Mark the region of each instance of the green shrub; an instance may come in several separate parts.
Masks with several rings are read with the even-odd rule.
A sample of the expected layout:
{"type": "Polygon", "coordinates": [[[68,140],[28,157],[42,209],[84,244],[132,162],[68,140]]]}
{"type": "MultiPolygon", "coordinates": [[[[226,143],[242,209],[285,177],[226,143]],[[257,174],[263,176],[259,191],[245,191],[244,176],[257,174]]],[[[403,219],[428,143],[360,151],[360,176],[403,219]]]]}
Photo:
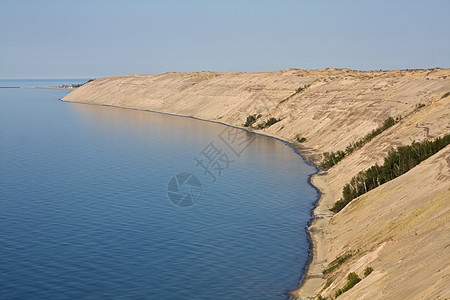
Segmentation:
{"type": "Polygon", "coordinates": [[[244,123],[244,127],[249,127],[255,123],[257,119],[261,117],[261,114],[258,115],[254,114],[255,115],[251,115],[247,116],[246,122],[244,123]]]}
{"type": "Polygon", "coordinates": [[[263,129],[269,127],[274,124],[280,121],[281,121],[281,119],[277,119],[272,117],[270,118],[265,122],[258,124],[257,127],[259,129],[263,129]]]}
{"type": "Polygon", "coordinates": [[[334,278],[328,278],[322,290],[322,291],[330,286],[331,284],[334,280],[334,278]]]}
{"type": "Polygon", "coordinates": [[[282,119],[278,119],[271,117],[265,124],[265,128],[269,127],[274,124],[280,121],[282,119]]]}
{"type": "Polygon", "coordinates": [[[279,102],[277,106],[278,106],[283,103],[287,101],[293,97],[297,94],[309,87],[311,85],[305,85],[302,87],[297,88],[297,90],[292,94],[279,102]]]}
{"type": "MultiPolygon", "coordinates": [[[[349,202],[346,201],[341,198],[340,200],[336,201],[334,205],[330,210],[335,213],[336,213],[343,209],[349,202]]],[[[348,186],[346,185],[344,188],[345,188],[348,186]]]]}
{"type": "Polygon", "coordinates": [[[321,163],[320,162],[320,167],[324,169],[329,169],[343,159],[346,155],[344,151],[339,151],[335,152],[327,152],[323,153],[323,159],[321,163]]]}
{"type": "Polygon", "coordinates": [[[366,135],[362,138],[346,147],[345,151],[329,152],[324,152],[322,161],[319,166],[323,169],[329,169],[340,161],[348,155],[361,148],[375,137],[380,134],[384,131],[397,123],[401,120],[401,116],[397,116],[395,119],[391,117],[387,118],[380,127],[371,131],[370,133],[366,135]]]}
{"type": "Polygon", "coordinates": [[[426,106],[426,105],[422,103],[418,103],[417,105],[416,103],[415,109],[416,111],[421,109],[421,108],[426,106]]]}
{"type": "Polygon", "coordinates": [[[299,87],[296,91],[295,94],[299,93],[309,87],[311,85],[305,85],[303,87],[299,87]]]}
{"type": "Polygon", "coordinates": [[[304,136],[303,138],[299,132],[295,137],[295,140],[300,143],[302,143],[306,141],[306,139],[304,136]]]}
{"type": "Polygon", "coordinates": [[[342,289],[338,289],[335,293],[335,298],[339,297],[342,294],[349,290],[355,285],[359,282],[361,281],[361,280],[358,275],[354,272],[351,272],[347,277],[347,281],[343,288],[342,289]]]}
{"type": "MultiPolygon", "coordinates": [[[[345,262],[353,256],[353,252],[350,251],[341,256],[339,256],[335,259],[328,265],[327,269],[324,270],[323,273],[326,274],[330,273],[336,269],[345,262]]],[[[330,283],[331,285],[331,282],[330,283]]]]}
{"type": "Polygon", "coordinates": [[[366,277],[372,273],[373,269],[372,267],[366,267],[366,268],[364,272],[364,276],[366,277]]]}
{"type": "Polygon", "coordinates": [[[376,164],[368,169],[360,172],[348,183],[344,186],[341,199],[337,201],[331,211],[338,212],[343,209],[346,205],[354,199],[379,186],[407,172],[424,160],[430,157],[445,147],[450,144],[450,133],[444,136],[436,138],[433,142],[426,140],[420,143],[414,142],[410,145],[391,150],[385,158],[383,166],[376,164]]]}
{"type": "Polygon", "coordinates": [[[347,282],[344,286],[342,290],[344,292],[348,291],[350,289],[359,282],[361,281],[361,280],[358,275],[354,272],[351,272],[347,277],[347,282]]]}

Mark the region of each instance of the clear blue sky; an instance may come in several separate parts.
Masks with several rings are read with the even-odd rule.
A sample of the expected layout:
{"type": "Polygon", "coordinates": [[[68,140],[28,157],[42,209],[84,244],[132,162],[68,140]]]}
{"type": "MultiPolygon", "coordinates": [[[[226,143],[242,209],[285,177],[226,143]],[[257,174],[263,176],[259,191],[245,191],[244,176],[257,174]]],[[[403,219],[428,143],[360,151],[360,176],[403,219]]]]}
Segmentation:
{"type": "Polygon", "coordinates": [[[163,0],[159,1],[129,0],[79,0],[75,1],[57,0],[0,0],[0,78],[37,78],[94,77],[140,73],[151,74],[173,71],[266,71],[290,68],[312,69],[330,67],[344,67],[354,69],[386,69],[450,67],[450,0],[393,0],[315,1],[261,0],[163,0]]]}

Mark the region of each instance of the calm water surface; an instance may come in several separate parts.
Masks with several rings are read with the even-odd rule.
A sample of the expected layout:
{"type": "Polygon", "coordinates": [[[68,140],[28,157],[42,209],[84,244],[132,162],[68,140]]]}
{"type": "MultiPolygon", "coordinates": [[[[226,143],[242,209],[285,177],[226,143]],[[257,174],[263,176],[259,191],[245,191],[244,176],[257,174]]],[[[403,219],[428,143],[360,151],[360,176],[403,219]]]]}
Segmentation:
{"type": "MultiPolygon", "coordinates": [[[[220,138],[227,127],[219,124],[155,113],[57,101],[69,91],[25,88],[15,89],[0,88],[0,299],[289,299],[287,292],[297,286],[307,260],[309,247],[305,230],[317,193],[307,182],[308,176],[315,171],[288,147],[279,141],[270,138],[243,133],[243,141],[252,141],[239,157],[220,138]],[[178,207],[169,200],[167,191],[169,182],[174,175],[185,172],[196,176],[202,185],[201,197],[193,207],[178,207]],[[221,153],[222,168],[226,157],[231,164],[219,173],[211,169],[216,181],[195,161],[210,150],[212,145],[221,153]]],[[[22,82],[0,81],[0,86],[37,86],[79,83],[85,80],[22,82]]]]}

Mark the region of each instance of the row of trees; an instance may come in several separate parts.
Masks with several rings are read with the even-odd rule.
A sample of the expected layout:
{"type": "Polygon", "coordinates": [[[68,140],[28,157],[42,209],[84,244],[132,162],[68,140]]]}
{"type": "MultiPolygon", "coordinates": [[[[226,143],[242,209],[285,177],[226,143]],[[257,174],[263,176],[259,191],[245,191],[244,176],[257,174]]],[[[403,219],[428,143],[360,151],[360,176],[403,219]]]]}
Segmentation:
{"type": "Polygon", "coordinates": [[[80,84],[65,85],[65,84],[58,86],[64,88],[70,88],[68,87],[75,88],[79,87],[81,86],[94,80],[95,79],[89,79],[87,82],[80,84]]]}
{"type": "Polygon", "coordinates": [[[336,152],[325,152],[323,155],[323,159],[320,165],[321,169],[329,169],[340,161],[346,156],[352,153],[356,150],[359,149],[375,137],[394,125],[400,121],[401,117],[399,116],[395,118],[390,117],[385,120],[381,126],[373,130],[362,138],[346,147],[345,151],[340,150],[336,152]]]}
{"type": "Polygon", "coordinates": [[[423,161],[447,146],[450,142],[450,133],[442,137],[439,137],[432,141],[426,140],[420,143],[414,142],[410,145],[396,148],[390,151],[384,161],[383,165],[376,164],[368,169],[360,172],[356,176],[352,178],[350,182],[344,186],[342,198],[336,202],[334,206],[331,210],[334,212],[338,212],[344,208],[349,202],[367,192],[405,173],[423,161]]]}

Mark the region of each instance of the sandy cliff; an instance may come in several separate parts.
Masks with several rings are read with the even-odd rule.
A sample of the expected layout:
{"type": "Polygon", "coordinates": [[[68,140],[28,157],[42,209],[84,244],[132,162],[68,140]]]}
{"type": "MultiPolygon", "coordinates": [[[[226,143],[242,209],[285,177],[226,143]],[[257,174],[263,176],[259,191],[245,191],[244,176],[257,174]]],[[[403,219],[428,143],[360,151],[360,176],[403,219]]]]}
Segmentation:
{"type": "Polygon", "coordinates": [[[401,121],[378,136],[327,171],[314,176],[312,182],[323,192],[315,212],[316,217],[310,229],[314,245],[313,260],[303,286],[293,294],[299,297],[334,296],[335,290],[344,286],[348,272],[356,272],[363,280],[339,299],[444,299],[450,297],[450,231],[450,150],[449,146],[400,177],[369,192],[354,201],[337,215],[328,210],[341,195],[343,186],[360,171],[381,162],[391,148],[427,138],[431,139],[450,132],[450,69],[387,71],[355,71],[344,69],[324,69],[315,71],[291,70],[262,73],[170,73],[158,75],[131,75],[97,79],[71,92],[62,100],[158,111],[190,116],[241,126],[248,115],[262,114],[256,125],[274,116],[282,121],[262,130],[255,130],[293,142],[297,136],[306,137],[306,142],[297,145],[306,157],[317,163],[322,152],[340,150],[380,126],[388,116],[402,116],[401,121]],[[353,256],[331,273],[323,275],[323,270],[337,257],[350,252],[353,256]],[[375,270],[366,279],[362,274],[368,265],[375,270]]]}

